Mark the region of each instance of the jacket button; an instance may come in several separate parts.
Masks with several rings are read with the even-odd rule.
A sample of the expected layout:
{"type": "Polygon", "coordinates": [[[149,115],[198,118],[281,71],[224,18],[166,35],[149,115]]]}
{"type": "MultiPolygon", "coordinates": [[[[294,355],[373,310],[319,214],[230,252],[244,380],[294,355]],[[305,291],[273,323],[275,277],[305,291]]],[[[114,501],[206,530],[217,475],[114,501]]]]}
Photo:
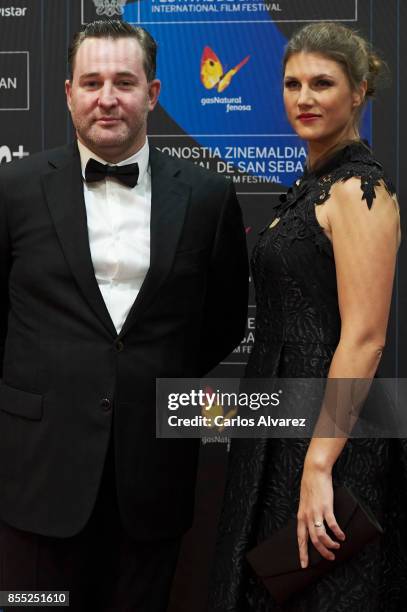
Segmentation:
{"type": "Polygon", "coordinates": [[[124,349],[124,343],[120,340],[118,340],[115,344],[116,349],[119,353],[120,352],[124,349]]]}
{"type": "Polygon", "coordinates": [[[100,402],[100,406],[106,411],[110,410],[111,406],[111,403],[109,399],[107,398],[103,398],[100,402]]]}

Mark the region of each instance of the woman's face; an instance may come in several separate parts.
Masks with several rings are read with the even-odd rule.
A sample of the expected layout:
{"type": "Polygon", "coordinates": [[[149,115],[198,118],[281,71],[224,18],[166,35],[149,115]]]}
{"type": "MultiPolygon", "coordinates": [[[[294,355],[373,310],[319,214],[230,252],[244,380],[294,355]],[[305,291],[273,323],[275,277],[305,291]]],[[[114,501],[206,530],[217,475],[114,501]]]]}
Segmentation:
{"type": "Polygon", "coordinates": [[[300,52],[291,56],[286,64],[284,79],[284,102],[288,120],[299,137],[312,143],[320,143],[329,147],[342,140],[354,138],[356,134],[353,121],[356,108],[362,103],[364,94],[362,85],[360,92],[352,91],[349,80],[342,67],[339,63],[320,54],[314,53],[300,52]]]}

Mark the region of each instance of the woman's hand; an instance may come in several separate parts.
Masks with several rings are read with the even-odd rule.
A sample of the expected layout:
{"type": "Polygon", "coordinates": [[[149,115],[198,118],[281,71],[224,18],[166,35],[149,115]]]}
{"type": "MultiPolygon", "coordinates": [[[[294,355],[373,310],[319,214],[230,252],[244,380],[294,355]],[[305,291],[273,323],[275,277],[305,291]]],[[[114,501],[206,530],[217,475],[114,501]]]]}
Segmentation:
{"type": "Polygon", "coordinates": [[[329,527],[338,540],[344,541],[345,535],[338,525],[333,512],[333,491],[331,470],[305,464],[301,483],[300,502],[297,517],[297,532],[301,567],[305,569],[308,565],[308,543],[309,537],[314,546],[324,558],[331,560],[335,559],[334,551],[340,547],[340,543],[334,540],[326,533],[325,524],[329,527]]]}

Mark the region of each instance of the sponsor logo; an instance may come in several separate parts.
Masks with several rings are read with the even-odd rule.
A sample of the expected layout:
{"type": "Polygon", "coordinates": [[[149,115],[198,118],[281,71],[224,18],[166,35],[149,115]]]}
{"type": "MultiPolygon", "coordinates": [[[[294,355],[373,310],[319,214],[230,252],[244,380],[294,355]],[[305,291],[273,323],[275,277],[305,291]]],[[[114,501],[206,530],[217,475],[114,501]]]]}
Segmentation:
{"type": "Polygon", "coordinates": [[[81,0],[81,21],[83,25],[93,21],[97,18],[105,17],[106,18],[121,18],[124,14],[126,4],[130,0],[81,0]]]}
{"type": "Polygon", "coordinates": [[[203,51],[201,62],[201,82],[206,89],[211,89],[216,87],[217,91],[221,92],[229,86],[232,79],[250,59],[250,56],[246,56],[243,60],[231,69],[226,72],[225,71],[221,62],[215,52],[210,47],[206,46],[203,51]]]}
{"type": "Polygon", "coordinates": [[[93,0],[96,10],[96,15],[104,15],[108,17],[119,16],[123,15],[124,11],[124,7],[127,1],[128,0],[93,0]]]}
{"type": "Polygon", "coordinates": [[[22,159],[25,157],[29,156],[29,152],[24,150],[24,145],[20,144],[12,147],[5,145],[0,145],[0,164],[4,163],[8,163],[16,159],[22,159]]]}
{"type": "Polygon", "coordinates": [[[0,111],[13,110],[29,110],[29,51],[0,51],[0,111]]]}
{"type": "MultiPolygon", "coordinates": [[[[229,87],[235,75],[246,65],[250,58],[249,54],[232,68],[226,71],[217,55],[210,47],[206,46],[203,51],[201,59],[200,76],[202,85],[207,89],[216,89],[219,94],[229,87]]],[[[216,95],[212,97],[201,98],[201,106],[214,105],[219,105],[223,106],[226,113],[234,112],[238,111],[243,112],[252,110],[252,105],[245,102],[241,96],[234,97],[220,96],[216,95]]]]}
{"type": "Polygon", "coordinates": [[[25,16],[28,9],[28,7],[22,7],[10,6],[8,7],[4,7],[0,8],[0,17],[23,17],[25,16]]]}

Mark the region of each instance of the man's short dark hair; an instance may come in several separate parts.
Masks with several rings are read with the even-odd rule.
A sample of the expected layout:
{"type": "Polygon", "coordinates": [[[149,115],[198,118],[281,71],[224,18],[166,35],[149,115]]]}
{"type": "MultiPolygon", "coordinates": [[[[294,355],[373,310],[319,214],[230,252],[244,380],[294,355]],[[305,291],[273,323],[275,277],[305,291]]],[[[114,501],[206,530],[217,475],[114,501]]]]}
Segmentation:
{"type": "Polygon", "coordinates": [[[86,38],[109,38],[113,39],[128,38],[133,38],[137,40],[141,47],[143,52],[143,64],[148,83],[155,78],[156,72],[156,66],[157,44],[153,37],[143,28],[139,26],[133,26],[122,20],[106,20],[97,20],[88,24],[80,31],[75,34],[68,52],[68,60],[70,76],[72,80],[75,63],[75,60],[79,47],[86,38]]]}

